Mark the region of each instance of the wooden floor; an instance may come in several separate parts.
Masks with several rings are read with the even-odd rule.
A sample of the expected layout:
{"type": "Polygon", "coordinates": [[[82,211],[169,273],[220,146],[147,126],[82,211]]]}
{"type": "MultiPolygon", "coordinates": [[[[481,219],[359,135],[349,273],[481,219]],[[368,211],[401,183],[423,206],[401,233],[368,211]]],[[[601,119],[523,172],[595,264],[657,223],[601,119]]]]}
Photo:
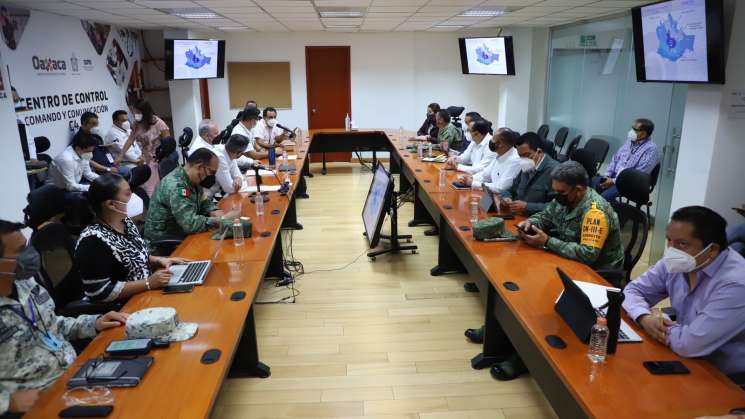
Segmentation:
{"type": "MultiPolygon", "coordinates": [[[[429,270],[436,262],[437,239],[423,235],[424,227],[408,228],[405,223],[412,217],[413,204],[406,204],[400,212],[402,233],[412,233],[420,253],[381,257],[371,263],[364,254],[367,242],[362,235],[361,212],[372,175],[357,164],[338,164],[330,167],[328,176],[321,176],[317,167],[312,170],[317,176],[308,179],[311,200],[298,200],[298,218],[306,229],[294,233],[294,255],[310,273],[298,279],[297,288],[300,292],[295,304],[257,305],[256,313],[261,359],[273,369],[270,379],[230,379],[226,381],[213,413],[213,418],[355,418],[553,418],[555,414],[532,379],[525,377],[506,383],[493,380],[487,370],[477,371],[470,368],[469,359],[480,351],[480,346],[468,343],[463,335],[465,328],[479,326],[483,320],[483,309],[478,297],[463,290],[467,275],[429,276],[429,270]],[[316,271],[343,267],[347,268],[331,271],[316,271]]],[[[290,294],[286,289],[276,289],[267,284],[259,298],[264,301],[276,300],[290,294]]]]}

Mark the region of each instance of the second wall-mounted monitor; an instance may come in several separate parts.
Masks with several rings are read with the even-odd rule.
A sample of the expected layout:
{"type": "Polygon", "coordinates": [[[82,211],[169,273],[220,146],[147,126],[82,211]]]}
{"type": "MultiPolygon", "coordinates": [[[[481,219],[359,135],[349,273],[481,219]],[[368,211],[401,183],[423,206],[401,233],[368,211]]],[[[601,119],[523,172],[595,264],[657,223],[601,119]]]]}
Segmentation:
{"type": "Polygon", "coordinates": [[[225,69],[225,40],[184,39],[165,39],[166,79],[171,80],[223,78],[225,69]]]}
{"type": "Polygon", "coordinates": [[[511,36],[499,37],[459,38],[460,54],[463,74],[494,75],[515,75],[515,70],[513,46],[513,41],[511,36]]]}

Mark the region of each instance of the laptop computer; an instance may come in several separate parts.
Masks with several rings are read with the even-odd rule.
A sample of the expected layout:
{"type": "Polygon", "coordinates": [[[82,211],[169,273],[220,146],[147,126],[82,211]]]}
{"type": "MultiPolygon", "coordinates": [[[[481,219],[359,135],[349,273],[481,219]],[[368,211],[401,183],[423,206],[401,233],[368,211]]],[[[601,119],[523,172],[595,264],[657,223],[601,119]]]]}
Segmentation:
{"type": "Polygon", "coordinates": [[[223,232],[212,256],[211,260],[193,261],[184,264],[172,265],[169,269],[172,275],[168,285],[202,285],[212,265],[221,251],[228,228],[226,228],[223,232]]]}
{"type": "MultiPolygon", "coordinates": [[[[592,328],[596,322],[598,316],[606,317],[606,308],[608,301],[606,293],[608,289],[620,291],[616,288],[606,287],[602,285],[573,280],[561,270],[557,268],[559,276],[564,286],[564,290],[556,301],[555,309],[583,342],[588,342],[592,328]]],[[[642,338],[621,318],[620,329],[618,335],[618,343],[642,342],[642,338]]]]}

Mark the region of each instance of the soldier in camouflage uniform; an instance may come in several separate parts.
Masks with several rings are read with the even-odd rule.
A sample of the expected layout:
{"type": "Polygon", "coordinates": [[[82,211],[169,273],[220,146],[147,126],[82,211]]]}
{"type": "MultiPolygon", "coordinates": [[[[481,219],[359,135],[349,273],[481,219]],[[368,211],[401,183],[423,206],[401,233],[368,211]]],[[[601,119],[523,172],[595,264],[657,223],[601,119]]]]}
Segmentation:
{"type": "Polygon", "coordinates": [[[56,316],[54,303],[47,291],[33,279],[40,269],[40,256],[33,246],[26,246],[26,240],[21,231],[24,225],[0,220],[0,414],[24,412],[31,408],[38,397],[39,391],[51,385],[77,357],[69,340],[93,337],[98,331],[126,323],[127,314],[110,312],[102,316],[85,315],[75,318],[56,316]]]}
{"type": "MultiPolygon", "coordinates": [[[[207,196],[205,192],[215,184],[215,175],[219,165],[219,160],[213,151],[204,148],[196,150],[188,157],[186,166],[177,168],[161,180],[150,201],[144,232],[145,238],[150,242],[165,240],[181,240],[190,234],[206,231],[218,224],[223,214],[207,196]]],[[[224,216],[234,218],[240,215],[237,211],[224,216]]]]}
{"type": "Polygon", "coordinates": [[[521,234],[527,243],[536,247],[543,247],[561,256],[584,263],[595,269],[619,269],[623,267],[624,259],[624,248],[621,238],[618,218],[612,206],[594,190],[588,187],[588,177],[584,168],[578,162],[568,161],[558,166],[552,173],[552,186],[557,195],[553,201],[548,204],[544,210],[532,216],[519,225],[528,228],[535,227],[535,234],[521,234]]]}

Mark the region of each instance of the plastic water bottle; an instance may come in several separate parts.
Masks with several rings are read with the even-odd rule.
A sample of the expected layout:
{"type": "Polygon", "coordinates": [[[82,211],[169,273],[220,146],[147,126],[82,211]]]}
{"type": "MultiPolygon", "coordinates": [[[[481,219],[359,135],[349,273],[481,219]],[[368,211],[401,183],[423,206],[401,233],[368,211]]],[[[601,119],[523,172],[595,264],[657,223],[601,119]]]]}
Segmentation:
{"type": "Polygon", "coordinates": [[[281,158],[283,167],[287,167],[288,163],[288,158],[287,151],[284,149],[283,149],[281,158]]]}
{"type": "Polygon", "coordinates": [[[479,220],[479,201],[476,199],[472,199],[471,202],[471,212],[470,221],[472,225],[478,222],[479,220]]]}
{"type": "Polygon", "coordinates": [[[599,363],[603,363],[606,357],[609,332],[606,319],[602,317],[597,317],[597,323],[592,327],[588,353],[588,357],[592,363],[598,364],[599,363]]]}
{"type": "Polygon", "coordinates": [[[264,215],[264,205],[263,196],[259,193],[255,196],[256,214],[259,218],[260,217],[264,215]]]}
{"type": "Polygon", "coordinates": [[[399,141],[403,141],[403,133],[404,129],[403,126],[400,126],[399,131],[399,135],[398,137],[399,141]]]}
{"type": "Polygon", "coordinates": [[[274,167],[276,164],[276,149],[273,147],[268,149],[268,163],[270,167],[274,167]]]}
{"type": "Polygon", "coordinates": [[[244,236],[243,227],[240,219],[236,218],[233,223],[232,229],[233,233],[234,245],[237,246],[244,246],[244,236]]]}
{"type": "Polygon", "coordinates": [[[351,129],[351,119],[348,113],[347,113],[345,117],[345,129],[346,131],[350,131],[351,129]]]}
{"type": "Polygon", "coordinates": [[[424,153],[424,145],[421,143],[420,142],[417,146],[417,153],[418,159],[422,160],[424,153]]]}
{"type": "Polygon", "coordinates": [[[433,149],[433,145],[434,144],[430,143],[428,145],[428,158],[432,158],[433,157],[432,153],[433,149]]]}
{"type": "Polygon", "coordinates": [[[444,188],[446,186],[447,180],[447,173],[445,169],[443,167],[439,172],[439,186],[440,188],[444,188]]]}

